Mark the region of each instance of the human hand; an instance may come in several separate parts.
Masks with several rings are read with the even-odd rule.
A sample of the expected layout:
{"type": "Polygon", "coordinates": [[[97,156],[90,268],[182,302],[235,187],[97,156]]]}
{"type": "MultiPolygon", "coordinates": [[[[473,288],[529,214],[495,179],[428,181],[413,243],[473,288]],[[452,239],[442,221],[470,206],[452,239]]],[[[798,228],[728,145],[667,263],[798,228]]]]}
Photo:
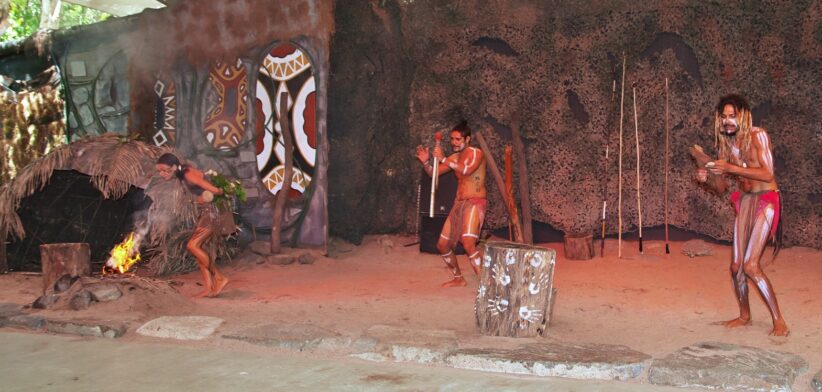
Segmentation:
{"type": "Polygon", "coordinates": [[[433,154],[436,159],[441,162],[445,159],[444,153],[441,147],[439,145],[435,147],[434,150],[433,154]]]}
{"type": "Polygon", "coordinates": [[[416,148],[416,157],[424,164],[429,161],[430,156],[429,149],[420,145],[419,144],[416,148]]]}
{"type": "Polygon", "coordinates": [[[706,166],[707,170],[712,174],[717,175],[722,175],[728,171],[730,165],[727,161],[722,159],[720,159],[707,163],[706,166]]]}
{"type": "Polygon", "coordinates": [[[701,183],[703,183],[707,181],[707,170],[705,169],[701,169],[701,168],[696,170],[696,180],[701,183]]]}

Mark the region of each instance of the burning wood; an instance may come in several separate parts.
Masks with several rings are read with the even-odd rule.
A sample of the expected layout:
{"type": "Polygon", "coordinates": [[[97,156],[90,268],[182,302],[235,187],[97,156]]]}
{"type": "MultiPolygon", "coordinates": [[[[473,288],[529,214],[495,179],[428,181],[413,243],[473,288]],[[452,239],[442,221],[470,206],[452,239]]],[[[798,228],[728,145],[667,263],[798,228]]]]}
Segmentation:
{"type": "Polygon", "coordinates": [[[124,241],[117,245],[111,250],[109,259],[107,260],[103,269],[103,274],[106,274],[108,271],[113,272],[125,273],[135,264],[140,260],[139,247],[143,237],[138,233],[135,239],[135,233],[131,232],[124,241]]]}

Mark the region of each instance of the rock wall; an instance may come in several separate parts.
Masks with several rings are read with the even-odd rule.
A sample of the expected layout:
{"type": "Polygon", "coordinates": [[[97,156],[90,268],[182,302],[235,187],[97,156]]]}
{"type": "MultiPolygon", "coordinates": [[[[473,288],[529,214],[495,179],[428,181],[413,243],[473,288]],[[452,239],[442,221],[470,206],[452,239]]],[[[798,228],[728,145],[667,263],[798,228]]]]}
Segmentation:
{"type": "MultiPolygon", "coordinates": [[[[464,118],[488,139],[494,157],[501,165],[504,146],[511,143],[510,118],[519,111],[529,173],[534,219],[567,231],[594,231],[601,213],[603,178],[607,176],[608,232],[617,232],[620,83],[623,53],[627,62],[622,127],[622,206],[623,232],[637,229],[636,152],[634,102],[638,117],[642,219],[643,227],[664,223],[665,78],[669,79],[670,164],[669,175],[670,224],[721,239],[730,239],[733,213],[726,200],[697,187],[692,178],[694,167],[686,148],[697,143],[713,153],[713,107],[722,94],[743,93],[753,105],[756,125],[767,128],[772,140],[777,179],[784,199],[785,235],[787,244],[822,247],[820,220],[820,105],[822,77],[822,4],[816,1],[719,3],[671,1],[645,6],[625,1],[593,1],[581,8],[576,2],[415,0],[405,1],[337,2],[335,13],[336,34],[331,44],[330,133],[332,152],[330,183],[331,232],[356,240],[362,233],[413,230],[416,213],[417,164],[411,153],[415,144],[431,144],[433,131],[449,127],[464,118]],[[606,142],[611,151],[608,172],[604,173],[606,142]]],[[[495,184],[489,180],[490,208],[485,225],[496,228],[505,225],[506,214],[495,184]]]]}

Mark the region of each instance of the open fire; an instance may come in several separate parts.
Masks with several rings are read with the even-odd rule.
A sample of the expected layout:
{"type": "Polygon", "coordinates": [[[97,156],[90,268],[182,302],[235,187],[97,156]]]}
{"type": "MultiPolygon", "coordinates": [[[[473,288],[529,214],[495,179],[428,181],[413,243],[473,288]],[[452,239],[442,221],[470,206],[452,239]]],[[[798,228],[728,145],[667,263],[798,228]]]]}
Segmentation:
{"type": "Polygon", "coordinates": [[[124,241],[117,245],[111,250],[109,259],[107,260],[103,269],[103,273],[112,272],[125,273],[136,263],[140,260],[139,247],[140,239],[140,235],[138,234],[135,240],[135,233],[133,232],[128,235],[124,241]]]}

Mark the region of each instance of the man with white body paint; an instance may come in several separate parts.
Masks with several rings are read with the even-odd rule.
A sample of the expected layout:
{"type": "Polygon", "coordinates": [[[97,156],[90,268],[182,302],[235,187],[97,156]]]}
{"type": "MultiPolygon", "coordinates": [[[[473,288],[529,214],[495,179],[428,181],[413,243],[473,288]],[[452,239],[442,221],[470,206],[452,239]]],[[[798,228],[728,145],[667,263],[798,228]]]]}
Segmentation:
{"type": "MultiPolygon", "coordinates": [[[[721,98],[716,108],[714,129],[718,150],[719,159],[707,163],[705,168],[698,168],[696,175],[698,182],[706,183],[708,171],[716,175],[730,175],[736,178],[739,190],[731,194],[731,201],[737,211],[734,226],[733,257],[731,265],[731,274],[740,311],[739,317],[718,323],[732,328],[751,324],[747,279],[751,280],[759,290],[771,313],[773,324],[771,335],[788,336],[789,329],[780,312],[773,287],[760,266],[760,261],[768,239],[775,238],[775,254],[779,248],[777,229],[780,215],[780,197],[774,174],[774,166],[769,137],[763,128],[753,127],[750,108],[746,100],[739,95],[729,95],[721,98]]],[[[720,181],[717,187],[720,194],[725,192],[728,183],[720,181]]]]}
{"type": "MultiPolygon", "coordinates": [[[[477,245],[487,206],[485,181],[486,173],[486,163],[482,150],[469,146],[472,132],[464,120],[450,132],[450,144],[454,153],[446,158],[440,146],[434,147],[433,156],[439,161],[437,174],[441,175],[453,170],[458,180],[456,200],[442,230],[437,247],[452,274],[452,279],[442,284],[442,287],[465,286],[466,282],[461,273],[454,251],[457,241],[461,242],[469,258],[470,264],[476,274],[480,273],[481,256],[477,245]]],[[[433,175],[433,166],[429,161],[429,149],[417,145],[416,155],[425,167],[426,174],[433,175]]]]}

